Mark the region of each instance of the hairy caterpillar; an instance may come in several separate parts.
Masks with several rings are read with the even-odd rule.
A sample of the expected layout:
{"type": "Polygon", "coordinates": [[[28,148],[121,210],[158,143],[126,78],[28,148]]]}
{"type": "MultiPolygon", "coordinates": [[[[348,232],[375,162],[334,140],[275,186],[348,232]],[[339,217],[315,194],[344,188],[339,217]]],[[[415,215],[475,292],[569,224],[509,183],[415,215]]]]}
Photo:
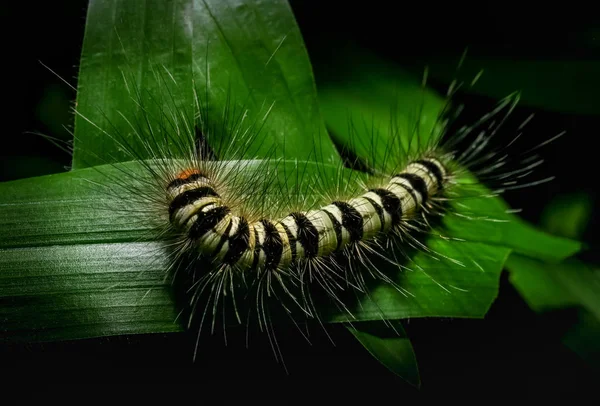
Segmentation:
{"type": "MultiPolygon", "coordinates": [[[[441,260],[461,263],[456,257],[437,252],[419,239],[417,234],[428,231],[436,216],[448,213],[439,206],[448,201],[460,203],[469,199],[455,193],[469,184],[453,184],[463,170],[460,163],[483,179],[487,175],[501,175],[500,182],[505,183],[529,171],[529,165],[520,166],[521,172],[503,171],[503,156],[488,146],[499,123],[513,105],[511,100],[501,103],[499,107],[475,125],[461,132],[447,131],[454,143],[481,129],[481,134],[476,143],[457,153],[450,143],[442,144],[437,137],[420,137],[409,132],[406,138],[384,138],[385,134],[374,134],[365,142],[368,152],[360,155],[365,162],[362,173],[357,173],[358,165],[353,164],[353,171],[344,170],[336,160],[328,164],[329,157],[318,155],[295,161],[275,153],[254,153],[248,145],[266,143],[259,131],[243,123],[246,113],[232,114],[233,120],[229,121],[210,111],[210,101],[199,102],[193,114],[163,108],[160,100],[156,107],[145,105],[141,117],[125,116],[131,121],[132,145],[125,134],[113,133],[110,124],[103,126],[103,132],[119,142],[127,157],[135,160],[142,172],[131,170],[129,165],[114,165],[122,170],[119,176],[105,179],[105,185],[109,191],[120,186],[124,193],[118,196],[112,209],[121,210],[128,219],[154,225],[153,238],[166,241],[166,251],[172,254],[172,269],[192,280],[188,285],[191,294],[184,306],[199,319],[212,319],[213,328],[226,302],[231,304],[238,322],[245,318],[237,306],[246,305],[254,309],[261,325],[270,324],[270,306],[265,305],[270,295],[272,302],[284,305],[284,313],[297,317],[319,318],[315,309],[322,307],[313,303],[316,291],[321,291],[346,313],[353,313],[352,298],[342,297],[348,292],[370,294],[367,279],[373,276],[408,296],[412,293],[410,288],[389,277],[389,270],[428,272],[412,265],[409,250],[417,248],[441,260]],[[308,239],[296,244],[298,251],[307,248],[324,251],[333,247],[333,241],[344,242],[344,233],[339,239],[332,219],[320,210],[335,201],[354,202],[371,189],[388,187],[396,174],[405,172],[413,161],[427,159],[429,153],[446,174],[442,183],[432,179],[431,172],[420,170],[415,183],[429,177],[433,197],[420,206],[416,188],[410,183],[394,197],[406,200],[409,215],[396,228],[399,234],[370,235],[336,255],[318,255],[306,260],[300,267],[268,267],[264,241],[258,255],[246,248],[243,253],[264,263],[266,269],[250,264],[249,271],[223,269],[224,257],[234,251],[222,248],[214,263],[210,263],[211,258],[199,258],[199,248],[208,248],[216,240],[200,242],[186,233],[178,233],[169,217],[169,207],[180,194],[168,195],[168,185],[178,178],[201,172],[211,183],[210,189],[220,197],[213,202],[235,213],[237,218],[259,227],[263,218],[270,224],[285,218],[289,213],[318,211],[297,230],[320,228],[331,241],[308,239]],[[253,293],[247,296],[233,295],[232,285],[253,293]],[[144,116],[153,118],[154,126],[145,125],[144,116]],[[478,164],[483,164],[485,170],[476,170],[478,164]],[[182,260],[183,272],[176,264],[182,260]],[[293,308],[299,304],[300,316],[293,308]],[[443,183],[442,194],[436,190],[443,183]],[[209,141],[196,142],[205,136],[209,141]],[[324,226],[315,223],[329,220],[324,226]]],[[[353,230],[374,233],[378,229],[372,225],[379,219],[378,207],[386,223],[386,211],[377,201],[363,212],[371,221],[353,230]]],[[[269,253],[273,246],[292,248],[290,243],[284,246],[282,233],[281,242],[263,230],[253,234],[270,238],[269,253]]],[[[232,98],[237,101],[245,96],[233,93],[232,98]]],[[[471,267],[482,261],[473,256],[471,267]]],[[[233,236],[230,229],[227,234],[228,245],[233,236]]],[[[233,101],[224,110],[237,104],[233,101]]],[[[316,146],[315,137],[308,137],[316,146]]],[[[454,213],[465,216],[465,212],[454,213]]]]}
{"type": "MultiPolygon", "coordinates": [[[[412,271],[409,250],[420,250],[441,261],[459,261],[427,247],[417,235],[428,233],[437,217],[449,214],[443,209],[449,200],[457,202],[479,196],[477,188],[469,197],[470,182],[459,182],[458,176],[467,169],[483,165],[477,174],[499,176],[502,188],[523,187],[513,181],[540,163],[528,156],[528,164],[509,172],[497,172],[508,160],[507,156],[486,148],[506,116],[512,111],[517,99],[511,95],[475,124],[451,134],[448,139],[421,142],[417,135],[410,141],[393,138],[384,141],[386,154],[378,157],[377,138],[371,140],[371,163],[365,162],[363,173],[314,161],[295,161],[291,167],[276,158],[246,159],[254,143],[262,143],[258,122],[244,125],[245,113],[234,113],[226,125],[208,120],[208,102],[198,101],[198,112],[188,121],[174,121],[169,115],[166,127],[158,129],[132,123],[135,139],[151,159],[138,159],[142,172],[133,172],[124,165],[119,178],[109,178],[106,185],[119,188],[117,207],[126,209],[132,220],[154,224],[154,236],[166,241],[166,250],[172,258],[171,272],[187,280],[184,310],[190,313],[189,327],[193,320],[210,323],[214,329],[218,319],[231,317],[223,311],[229,303],[237,322],[250,323],[239,307],[250,307],[248,314],[256,315],[260,326],[268,332],[276,356],[280,356],[271,325],[272,302],[282,306],[285,314],[298,318],[318,319],[322,305],[314,304],[315,292],[323,292],[334,306],[351,315],[353,302],[347,291],[368,296],[372,279],[388,284],[407,296],[411,295],[385,268],[412,271]],[[459,150],[456,145],[479,131],[476,141],[459,150]],[[177,152],[164,150],[156,141],[165,137],[177,152]],[[227,143],[221,144],[224,131],[229,137],[227,143]],[[306,169],[312,165],[318,168],[312,173],[306,169]],[[328,174],[335,180],[333,189],[328,174]]],[[[135,159],[137,150],[124,139],[105,131],[105,135],[114,139],[135,159]]],[[[442,128],[449,132],[450,125],[444,122],[442,128]]],[[[475,267],[478,260],[471,258],[475,267]]]]}

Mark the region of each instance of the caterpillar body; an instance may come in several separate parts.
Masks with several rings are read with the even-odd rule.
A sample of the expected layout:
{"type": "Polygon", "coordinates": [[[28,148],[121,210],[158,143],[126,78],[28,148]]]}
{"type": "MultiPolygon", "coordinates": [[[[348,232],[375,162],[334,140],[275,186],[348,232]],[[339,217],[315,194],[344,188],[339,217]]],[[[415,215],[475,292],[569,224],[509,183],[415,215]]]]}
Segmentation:
{"type": "Polygon", "coordinates": [[[226,206],[209,178],[197,170],[184,171],[166,187],[170,199],[169,214],[171,225],[184,234],[202,255],[215,258],[221,266],[234,268],[244,272],[252,271],[285,269],[300,261],[329,256],[363,240],[370,240],[380,234],[387,234],[407,221],[414,219],[444,187],[447,174],[445,167],[439,160],[432,157],[425,157],[409,164],[404,171],[396,175],[386,184],[381,187],[371,189],[362,195],[347,201],[336,201],[319,209],[306,212],[294,212],[279,220],[262,219],[256,222],[250,222],[245,218],[231,213],[231,209],[226,206]]]}

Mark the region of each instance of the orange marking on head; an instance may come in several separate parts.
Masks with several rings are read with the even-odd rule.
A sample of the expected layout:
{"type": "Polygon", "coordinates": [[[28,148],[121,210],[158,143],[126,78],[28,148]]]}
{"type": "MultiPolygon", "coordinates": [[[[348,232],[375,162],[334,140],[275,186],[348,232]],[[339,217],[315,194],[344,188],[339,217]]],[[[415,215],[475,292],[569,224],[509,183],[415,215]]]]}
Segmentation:
{"type": "Polygon", "coordinates": [[[201,172],[197,169],[192,169],[187,169],[179,173],[177,176],[178,179],[184,180],[188,178],[193,175],[199,174],[201,172]]]}

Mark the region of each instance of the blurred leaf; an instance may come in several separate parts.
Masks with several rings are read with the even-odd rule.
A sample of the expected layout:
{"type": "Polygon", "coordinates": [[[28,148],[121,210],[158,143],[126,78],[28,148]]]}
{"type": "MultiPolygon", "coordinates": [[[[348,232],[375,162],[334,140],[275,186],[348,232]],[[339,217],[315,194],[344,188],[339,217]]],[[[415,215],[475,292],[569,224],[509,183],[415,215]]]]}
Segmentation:
{"type": "Polygon", "coordinates": [[[399,322],[394,322],[392,327],[379,323],[375,324],[371,323],[360,323],[347,328],[371,354],[375,358],[391,371],[402,378],[413,386],[420,387],[420,377],[417,362],[412,345],[403,328],[399,322]]]}
{"type": "Polygon", "coordinates": [[[567,331],[562,340],[565,345],[580,356],[585,362],[600,369],[600,320],[591,312],[584,309],[580,309],[577,322],[567,331]]]}
{"type": "Polygon", "coordinates": [[[511,255],[506,265],[510,272],[510,280],[527,302],[531,308],[539,312],[573,306],[582,306],[600,320],[600,270],[584,263],[574,260],[570,260],[552,264],[519,255],[511,255]]]}
{"type": "Polygon", "coordinates": [[[554,235],[577,239],[581,238],[585,230],[591,215],[593,207],[593,202],[591,196],[585,193],[576,193],[567,195],[560,195],[551,200],[544,208],[542,212],[540,222],[542,227],[554,235]]]}
{"type": "Polygon", "coordinates": [[[441,124],[438,120],[446,102],[437,92],[423,86],[419,77],[390,65],[367,52],[355,50],[353,54],[338,54],[335,67],[329,67],[337,76],[319,80],[319,103],[332,138],[340,145],[347,148],[373,167],[391,173],[406,164],[405,159],[407,152],[414,152],[439,139],[441,135],[441,124]]]}
{"type": "Polygon", "coordinates": [[[574,260],[567,260],[557,264],[551,264],[513,254],[506,263],[510,273],[510,281],[532,309],[539,313],[574,307],[579,308],[577,321],[564,335],[562,341],[588,363],[600,368],[600,310],[600,270],[582,262],[574,260]]]}
{"type": "MultiPolygon", "coordinates": [[[[541,259],[552,262],[558,262],[578,252],[583,244],[577,241],[551,235],[524,221],[517,216],[509,213],[509,206],[500,198],[488,198],[487,206],[483,209],[475,209],[470,211],[471,215],[477,216],[488,217],[488,219],[476,219],[472,221],[478,225],[467,227],[463,225],[454,226],[452,223],[448,226],[452,231],[453,236],[484,243],[512,248],[513,252],[533,258],[541,259]]],[[[471,206],[470,201],[467,206],[471,206]]]]}

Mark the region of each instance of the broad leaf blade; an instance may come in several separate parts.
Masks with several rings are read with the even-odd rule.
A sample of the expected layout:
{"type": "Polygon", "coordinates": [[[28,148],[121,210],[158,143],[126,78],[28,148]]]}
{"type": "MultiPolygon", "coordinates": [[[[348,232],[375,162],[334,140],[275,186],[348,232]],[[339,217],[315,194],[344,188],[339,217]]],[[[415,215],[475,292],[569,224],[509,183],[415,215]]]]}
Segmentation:
{"type": "MultiPolygon", "coordinates": [[[[132,159],[119,144],[127,143],[141,159],[151,155],[140,142],[140,125],[158,133],[152,136],[157,145],[153,150],[179,152],[159,130],[178,130],[193,132],[196,114],[207,114],[204,119],[226,127],[225,121],[239,120],[243,116],[251,117],[250,121],[258,121],[268,115],[255,149],[250,149],[248,158],[263,157],[311,158],[333,163],[340,161],[320,118],[310,63],[300,34],[289,5],[283,1],[274,2],[177,0],[135,3],[110,0],[93,0],[88,11],[79,82],[73,168],[78,168],[132,159]]],[[[225,127],[218,143],[229,145],[230,150],[245,149],[248,139],[228,133],[225,127]]]]}
{"type": "Polygon", "coordinates": [[[115,0],[90,0],[88,9],[78,84],[73,162],[73,169],[132,159],[119,146],[115,139],[130,140],[136,136],[130,123],[143,113],[138,103],[159,99],[165,109],[182,111],[189,118],[193,113],[193,90],[189,85],[192,81],[191,23],[189,10],[192,6],[192,0],[126,2],[115,0]]]}
{"type": "MultiPolygon", "coordinates": [[[[93,337],[114,334],[180,331],[170,291],[164,283],[166,264],[157,243],[146,242],[148,230],[131,223],[132,216],[113,210],[107,203],[110,198],[97,185],[105,174],[92,168],[73,172],[9,182],[1,184],[0,221],[2,230],[9,230],[0,241],[0,317],[3,321],[0,328],[3,338],[45,340],[93,337]]],[[[113,167],[115,174],[122,173],[113,167]]]]}
{"type": "Polygon", "coordinates": [[[40,247],[29,247],[0,250],[0,317],[3,321],[0,328],[2,339],[49,340],[96,337],[110,335],[182,331],[182,327],[176,320],[176,312],[170,292],[161,282],[164,277],[165,264],[157,255],[157,244],[141,243],[101,243],[40,247]]]}
{"type": "MultiPolygon", "coordinates": [[[[209,81],[208,96],[213,108],[220,109],[231,93],[235,107],[249,109],[250,114],[262,113],[272,106],[272,110],[260,136],[262,144],[255,155],[263,158],[267,156],[306,159],[329,163],[339,163],[339,157],[328,137],[319,110],[312,70],[300,32],[287,1],[251,2],[240,0],[196,1],[194,9],[194,29],[193,51],[195,56],[194,73],[197,87],[209,81]],[[206,67],[197,62],[206,55],[206,67]]],[[[227,144],[245,143],[244,139],[225,138],[227,144]]]]}

